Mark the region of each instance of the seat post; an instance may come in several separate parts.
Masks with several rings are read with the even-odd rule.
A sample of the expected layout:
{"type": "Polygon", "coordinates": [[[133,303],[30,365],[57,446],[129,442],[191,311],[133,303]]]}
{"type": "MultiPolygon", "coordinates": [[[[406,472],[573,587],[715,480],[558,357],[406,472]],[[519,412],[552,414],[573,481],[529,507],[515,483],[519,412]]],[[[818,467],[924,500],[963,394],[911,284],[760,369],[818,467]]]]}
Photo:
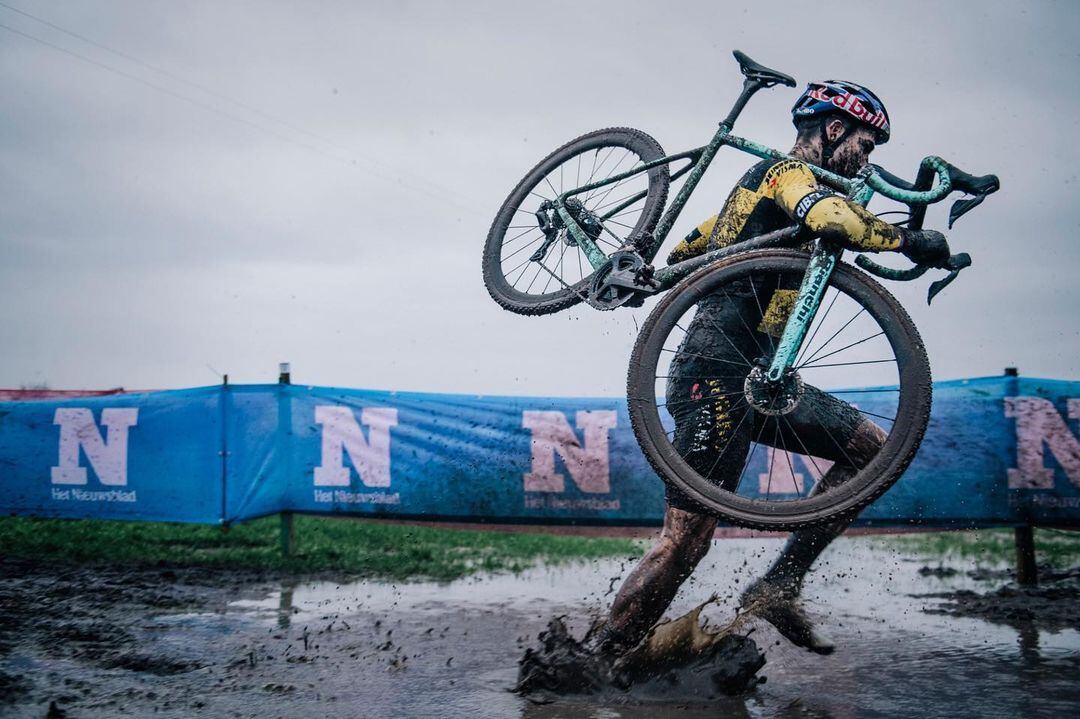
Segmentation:
{"type": "Polygon", "coordinates": [[[765,86],[762,82],[751,78],[745,78],[743,88],[739,96],[728,115],[720,124],[726,131],[731,132],[738,117],[753,94],[765,86]]]}

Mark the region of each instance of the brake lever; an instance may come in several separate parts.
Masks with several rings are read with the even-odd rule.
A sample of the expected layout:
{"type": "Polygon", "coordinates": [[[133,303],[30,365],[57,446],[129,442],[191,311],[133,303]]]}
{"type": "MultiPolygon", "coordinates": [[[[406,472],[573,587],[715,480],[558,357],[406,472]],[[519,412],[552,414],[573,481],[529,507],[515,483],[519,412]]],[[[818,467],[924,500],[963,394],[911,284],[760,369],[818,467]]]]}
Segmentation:
{"type": "Polygon", "coordinates": [[[952,229],[954,223],[962,216],[983,202],[986,196],[985,194],[980,194],[973,197],[959,199],[954,202],[950,209],[948,223],[948,228],[952,229]]]}
{"type": "Polygon", "coordinates": [[[932,300],[954,280],[955,280],[961,271],[972,264],[971,256],[967,253],[958,253],[950,257],[946,262],[944,268],[950,270],[949,274],[943,278],[935,281],[929,286],[927,301],[928,305],[932,304],[932,300]]]}

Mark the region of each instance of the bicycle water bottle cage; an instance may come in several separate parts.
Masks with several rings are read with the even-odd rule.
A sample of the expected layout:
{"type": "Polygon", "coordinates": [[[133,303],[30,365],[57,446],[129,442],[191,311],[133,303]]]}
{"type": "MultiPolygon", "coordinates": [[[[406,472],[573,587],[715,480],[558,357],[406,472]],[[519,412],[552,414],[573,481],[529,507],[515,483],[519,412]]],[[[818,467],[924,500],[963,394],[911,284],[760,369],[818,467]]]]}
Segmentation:
{"type": "Polygon", "coordinates": [[[734,50],[733,55],[739,63],[742,74],[749,80],[760,83],[767,88],[777,84],[795,87],[797,83],[791,76],[771,69],[756,62],[739,50],[734,50]]]}
{"type": "MultiPolygon", "coordinates": [[[[566,225],[550,201],[544,201],[535,214],[539,227],[545,236],[544,242],[530,257],[530,261],[539,262],[543,260],[551,246],[556,242],[561,233],[566,246],[576,247],[578,243],[566,229],[566,225]]],[[[589,238],[595,242],[602,232],[603,228],[599,217],[585,208],[581,202],[574,198],[566,199],[565,206],[567,211],[589,238]]]]}

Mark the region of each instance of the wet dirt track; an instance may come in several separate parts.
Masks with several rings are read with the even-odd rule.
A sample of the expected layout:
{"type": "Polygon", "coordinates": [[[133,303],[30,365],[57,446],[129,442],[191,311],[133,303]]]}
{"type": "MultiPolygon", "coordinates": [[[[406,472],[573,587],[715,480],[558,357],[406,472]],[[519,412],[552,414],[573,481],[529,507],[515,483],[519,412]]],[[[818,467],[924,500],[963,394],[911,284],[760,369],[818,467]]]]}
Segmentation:
{"type": "MultiPolygon", "coordinates": [[[[0,716],[43,717],[52,702],[68,717],[142,716],[329,717],[403,716],[538,717],[873,717],[912,716],[1071,717],[1080,705],[1080,643],[1074,578],[1061,578],[1059,595],[1032,602],[1011,597],[1012,609],[984,619],[965,616],[964,605],[997,606],[990,598],[973,599],[962,592],[991,593],[1005,582],[998,572],[969,575],[970,566],[951,562],[956,571],[921,570],[926,563],[883,546],[880,540],[840,539],[823,558],[807,587],[808,606],[839,645],[836,654],[823,658],[784,644],[768,625],[756,625],[753,636],[767,656],[766,682],[746,697],[697,704],[694,697],[571,699],[536,705],[511,693],[519,658],[552,616],[564,614],[578,635],[629,566],[618,559],[443,583],[295,583],[260,575],[160,568],[130,570],[40,567],[4,560],[0,569],[0,716]],[[1019,610],[1040,604],[1044,605],[1037,620],[1019,610]]],[[[672,611],[682,613],[714,593],[733,597],[780,549],[778,540],[721,540],[677,599],[672,611]]]]}

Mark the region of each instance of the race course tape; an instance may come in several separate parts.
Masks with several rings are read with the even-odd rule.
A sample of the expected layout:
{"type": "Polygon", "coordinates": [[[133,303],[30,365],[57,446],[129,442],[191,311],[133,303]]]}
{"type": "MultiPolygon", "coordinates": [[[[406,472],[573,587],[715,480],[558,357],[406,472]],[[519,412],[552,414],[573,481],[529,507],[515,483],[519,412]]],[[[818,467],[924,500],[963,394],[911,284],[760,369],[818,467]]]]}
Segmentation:
{"type": "MultiPolygon", "coordinates": [[[[0,402],[0,511],[14,515],[216,523],[233,523],[281,511],[443,521],[601,525],[657,525],[664,515],[663,487],[636,443],[623,399],[470,396],[277,385],[230,385],[181,390],[0,402]]],[[[1080,444],[1075,427],[1080,415],[1080,382],[996,376],[936,383],[930,427],[914,462],[902,479],[859,517],[859,524],[879,526],[987,526],[1023,523],[1080,526],[1080,444]]],[[[827,461],[763,445],[754,447],[744,479],[749,493],[805,494],[828,467],[827,461]]],[[[896,392],[862,391],[859,409],[887,417],[896,392]]]]}

